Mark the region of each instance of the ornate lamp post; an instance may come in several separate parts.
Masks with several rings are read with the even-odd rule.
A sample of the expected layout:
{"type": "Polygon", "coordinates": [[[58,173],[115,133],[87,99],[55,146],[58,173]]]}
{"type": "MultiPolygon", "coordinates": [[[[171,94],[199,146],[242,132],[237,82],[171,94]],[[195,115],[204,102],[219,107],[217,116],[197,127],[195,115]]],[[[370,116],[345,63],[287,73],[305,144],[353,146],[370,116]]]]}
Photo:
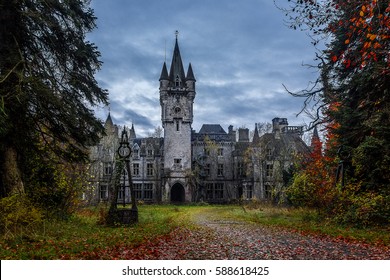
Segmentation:
{"type": "MultiPolygon", "coordinates": [[[[138,207],[137,209],[135,194],[132,182],[130,166],[130,162],[131,150],[129,143],[128,135],[126,130],[124,126],[121,138],[120,145],[117,151],[119,158],[125,162],[125,166],[128,176],[128,182],[130,190],[131,200],[132,208],[131,206],[129,221],[128,219],[124,219],[126,215],[127,216],[124,212],[123,215],[123,222],[127,224],[128,223],[132,223],[130,224],[137,223],[138,221],[138,207]]],[[[124,181],[123,192],[123,205],[125,205],[125,183],[124,181]]]]}

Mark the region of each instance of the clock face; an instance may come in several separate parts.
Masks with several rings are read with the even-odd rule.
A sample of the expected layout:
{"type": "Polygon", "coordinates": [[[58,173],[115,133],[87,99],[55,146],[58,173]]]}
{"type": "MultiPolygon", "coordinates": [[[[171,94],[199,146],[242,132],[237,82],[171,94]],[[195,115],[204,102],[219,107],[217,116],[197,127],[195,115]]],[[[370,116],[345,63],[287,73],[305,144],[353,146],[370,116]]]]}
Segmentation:
{"type": "Polygon", "coordinates": [[[130,148],[127,146],[121,146],[118,150],[118,152],[120,156],[125,158],[130,156],[131,152],[130,148]]]}
{"type": "Polygon", "coordinates": [[[174,109],[174,113],[177,114],[179,114],[181,112],[181,108],[179,107],[175,107],[174,109]]]}

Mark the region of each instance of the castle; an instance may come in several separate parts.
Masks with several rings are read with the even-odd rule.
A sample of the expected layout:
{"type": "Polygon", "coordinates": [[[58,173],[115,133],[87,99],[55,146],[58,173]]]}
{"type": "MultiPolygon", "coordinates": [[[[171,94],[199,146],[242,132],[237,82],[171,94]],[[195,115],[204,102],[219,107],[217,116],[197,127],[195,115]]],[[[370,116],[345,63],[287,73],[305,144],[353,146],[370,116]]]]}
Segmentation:
{"type": "MultiPolygon", "coordinates": [[[[148,202],[171,202],[176,203],[202,201],[213,203],[224,203],[240,199],[277,199],[289,179],[288,175],[295,155],[308,152],[309,148],[302,139],[303,128],[298,126],[289,126],[286,118],[273,118],[272,123],[272,131],[260,136],[256,125],[253,138],[249,138],[249,128],[240,128],[236,131],[230,125],[227,132],[218,124],[204,124],[198,132],[194,131],[191,126],[193,121],[193,106],[196,95],[196,80],[190,63],[185,74],[177,37],[169,71],[164,61],[159,82],[162,127],[164,131],[163,137],[136,138],[134,124],[128,131],[132,152],[130,165],[133,185],[136,199],[148,202]]],[[[91,158],[89,187],[85,197],[93,203],[105,201],[112,195],[114,181],[118,179],[115,171],[118,167],[116,154],[119,144],[119,129],[113,122],[109,113],[105,124],[106,134],[98,145],[91,148],[91,158]]],[[[119,192],[118,201],[130,202],[130,194],[127,187],[125,192],[119,192]]],[[[127,173],[123,170],[117,183],[122,185],[126,184],[127,173]]]]}

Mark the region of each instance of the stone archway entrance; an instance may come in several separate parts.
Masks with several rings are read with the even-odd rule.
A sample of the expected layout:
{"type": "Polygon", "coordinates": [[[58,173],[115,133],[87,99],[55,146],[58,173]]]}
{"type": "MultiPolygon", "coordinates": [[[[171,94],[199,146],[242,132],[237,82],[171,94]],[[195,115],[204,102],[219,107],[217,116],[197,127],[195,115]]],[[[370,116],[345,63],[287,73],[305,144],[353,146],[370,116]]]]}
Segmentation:
{"type": "Polygon", "coordinates": [[[183,186],[179,183],[176,183],[172,186],[170,196],[170,201],[173,203],[181,203],[185,202],[185,191],[183,186]]]}

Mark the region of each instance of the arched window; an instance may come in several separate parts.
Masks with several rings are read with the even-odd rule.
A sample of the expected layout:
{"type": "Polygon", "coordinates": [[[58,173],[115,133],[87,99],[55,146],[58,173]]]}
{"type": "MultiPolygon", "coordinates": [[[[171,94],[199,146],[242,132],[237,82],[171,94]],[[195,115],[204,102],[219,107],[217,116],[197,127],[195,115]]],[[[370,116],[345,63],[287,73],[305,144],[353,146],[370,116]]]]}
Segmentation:
{"type": "Polygon", "coordinates": [[[177,74],[175,81],[175,86],[178,87],[181,85],[181,81],[179,76],[177,74]]]}

